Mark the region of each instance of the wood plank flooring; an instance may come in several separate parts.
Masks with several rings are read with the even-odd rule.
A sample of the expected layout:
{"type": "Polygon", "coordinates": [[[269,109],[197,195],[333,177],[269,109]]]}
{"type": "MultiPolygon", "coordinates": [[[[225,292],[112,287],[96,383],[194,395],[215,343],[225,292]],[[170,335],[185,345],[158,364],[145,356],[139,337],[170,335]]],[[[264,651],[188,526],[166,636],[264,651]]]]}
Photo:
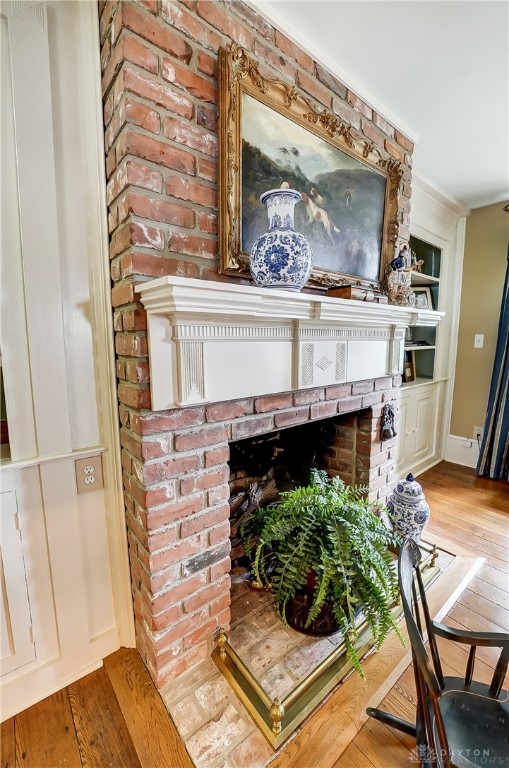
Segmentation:
{"type": "Polygon", "coordinates": [[[1,741],[1,768],[96,768],[194,768],[192,763],[138,653],[133,649],[121,649],[105,660],[103,667],[26,710],[2,724],[1,741]]]}
{"type": "MultiPolygon", "coordinates": [[[[107,768],[192,768],[192,764],[136,650],[121,649],[106,659],[104,667],[3,723],[1,727],[1,768],[107,768]]],[[[509,631],[509,486],[506,482],[476,478],[472,470],[443,462],[419,478],[433,513],[428,530],[436,539],[445,538],[485,558],[486,562],[450,611],[445,622],[457,627],[509,631]]],[[[408,768],[413,739],[369,719],[340,756],[331,747],[341,723],[331,704],[326,704],[309,721],[310,743],[315,754],[313,762],[321,768],[408,768]],[[327,745],[310,733],[322,734],[327,726],[327,745]]],[[[412,670],[409,666],[383,700],[381,706],[408,720],[415,716],[415,691],[412,670]]],[[[440,651],[448,674],[463,674],[468,652],[457,644],[440,641],[440,651]]],[[[483,682],[490,679],[496,660],[496,650],[479,648],[476,675],[483,682]]]]}
{"type": "MultiPolygon", "coordinates": [[[[445,618],[443,623],[462,628],[509,632],[509,485],[505,482],[476,477],[473,470],[443,462],[419,477],[431,509],[429,531],[438,539],[444,537],[485,558],[486,562],[445,618]]],[[[350,748],[357,747],[367,761],[357,764],[371,768],[383,768],[386,764],[394,768],[408,768],[411,748],[403,740],[405,736],[369,719],[350,746],[331,768],[349,768],[352,764],[350,748]],[[387,763],[386,754],[391,757],[387,763]]],[[[415,710],[415,687],[410,666],[386,697],[380,708],[389,710],[406,719],[413,719],[415,710]]],[[[440,640],[439,647],[446,674],[463,676],[469,652],[461,645],[440,640]]],[[[497,657],[497,650],[488,648],[478,650],[474,677],[484,682],[490,682],[497,657]]],[[[509,685],[506,678],[505,687],[509,685]]]]}

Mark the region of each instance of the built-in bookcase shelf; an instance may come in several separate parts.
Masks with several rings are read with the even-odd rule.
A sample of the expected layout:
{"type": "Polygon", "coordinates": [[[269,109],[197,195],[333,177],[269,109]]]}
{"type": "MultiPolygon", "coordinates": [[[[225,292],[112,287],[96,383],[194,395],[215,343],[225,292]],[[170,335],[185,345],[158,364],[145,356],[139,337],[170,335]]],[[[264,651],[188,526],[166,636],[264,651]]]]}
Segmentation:
{"type": "Polygon", "coordinates": [[[417,272],[412,272],[412,285],[417,286],[424,286],[439,285],[441,279],[430,275],[417,272]]]}
{"type": "Polygon", "coordinates": [[[449,435],[449,412],[451,403],[460,299],[461,274],[466,210],[445,198],[416,175],[412,180],[412,206],[410,221],[409,249],[412,263],[411,280],[412,290],[419,300],[419,313],[405,338],[404,349],[405,368],[412,374],[401,387],[397,425],[399,442],[396,474],[399,479],[411,472],[417,476],[445,457],[450,450],[449,435]],[[435,312],[440,315],[440,323],[434,327],[430,321],[435,312]],[[426,306],[430,306],[432,312],[427,311],[426,306]]]}
{"type": "Polygon", "coordinates": [[[428,350],[437,348],[435,346],[427,345],[406,345],[405,347],[405,351],[428,350]]]}
{"type": "MultiPolygon", "coordinates": [[[[416,237],[410,236],[410,248],[414,262],[418,264],[421,271],[414,269],[412,273],[412,285],[416,299],[417,306],[422,309],[439,310],[440,275],[442,263],[442,253],[441,249],[416,237]]],[[[437,328],[424,325],[418,325],[408,331],[405,346],[404,384],[409,387],[425,381],[432,381],[435,377],[435,354],[437,347],[437,328]]]]}

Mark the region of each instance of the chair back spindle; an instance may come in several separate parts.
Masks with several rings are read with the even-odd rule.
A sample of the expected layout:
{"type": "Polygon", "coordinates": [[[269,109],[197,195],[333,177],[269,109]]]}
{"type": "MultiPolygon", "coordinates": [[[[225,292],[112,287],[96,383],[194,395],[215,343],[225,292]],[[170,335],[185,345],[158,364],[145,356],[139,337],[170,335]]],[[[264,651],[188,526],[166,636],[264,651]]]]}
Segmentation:
{"type": "Polygon", "coordinates": [[[418,545],[411,539],[406,539],[399,553],[399,585],[403,609],[411,646],[417,697],[417,708],[415,725],[392,714],[378,709],[368,708],[367,713],[385,724],[415,736],[417,740],[417,754],[423,768],[465,768],[475,765],[467,755],[486,757],[490,765],[505,765],[509,754],[509,692],[501,689],[509,664],[509,634],[502,632],[481,632],[453,628],[431,619],[420,569],[421,555],[418,545]],[[444,677],[438,651],[437,637],[447,642],[451,641],[469,646],[468,661],[464,678],[453,676],[444,677]],[[476,649],[478,645],[502,649],[490,685],[473,679],[476,649]],[[426,636],[429,643],[430,656],[425,647],[426,636]]]}
{"type": "Polygon", "coordinates": [[[434,640],[431,622],[423,584],[419,569],[421,555],[418,545],[411,539],[407,539],[402,546],[399,557],[399,578],[402,603],[411,646],[416,678],[418,708],[423,719],[426,736],[425,742],[429,746],[432,765],[436,765],[435,755],[439,753],[443,756],[443,767],[449,768],[450,764],[448,743],[438,702],[443,686],[443,675],[435,643],[435,650],[432,664],[425,647],[423,626],[427,627],[428,637],[434,640]],[[421,606],[424,619],[423,623],[419,606],[421,606]],[[420,600],[418,598],[416,583],[418,588],[420,600]],[[438,664],[435,668],[435,656],[438,664]],[[432,721],[431,712],[434,716],[432,721]]]}

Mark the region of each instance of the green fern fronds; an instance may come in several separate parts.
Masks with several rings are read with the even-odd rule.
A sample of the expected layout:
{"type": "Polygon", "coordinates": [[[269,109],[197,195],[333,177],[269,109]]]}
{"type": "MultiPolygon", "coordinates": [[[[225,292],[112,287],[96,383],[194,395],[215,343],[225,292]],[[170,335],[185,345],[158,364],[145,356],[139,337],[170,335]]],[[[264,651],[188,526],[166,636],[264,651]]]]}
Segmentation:
{"type": "Polygon", "coordinates": [[[325,471],[312,470],[310,485],[282,493],[276,503],[254,512],[242,521],[241,532],[248,555],[252,550],[252,536],[258,535],[252,566],[253,577],[261,583],[272,587],[278,612],[286,624],[286,605],[306,584],[310,571],[316,575],[316,585],[306,625],[310,625],[319,615],[326,602],[334,599],[333,614],[343,635],[347,653],[355,669],[364,677],[355,645],[358,638],[356,626],[357,610],[361,609],[371,629],[376,647],[380,646],[392,627],[402,642],[402,637],[391,615],[391,607],[397,595],[397,574],[389,549],[398,546],[399,540],[374,513],[374,506],[364,498],[368,488],[347,486],[339,477],[330,478],[325,471]],[[266,566],[269,562],[274,566],[269,577],[266,566]]]}

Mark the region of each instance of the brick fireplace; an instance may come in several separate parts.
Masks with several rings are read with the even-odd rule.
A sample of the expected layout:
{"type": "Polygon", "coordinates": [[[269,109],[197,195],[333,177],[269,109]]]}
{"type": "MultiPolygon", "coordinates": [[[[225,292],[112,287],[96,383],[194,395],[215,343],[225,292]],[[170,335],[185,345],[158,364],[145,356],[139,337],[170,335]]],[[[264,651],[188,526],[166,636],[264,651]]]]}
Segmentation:
{"type": "Polygon", "coordinates": [[[339,440],[328,459],[330,472],[347,475],[351,465],[351,448],[345,446],[356,438],[356,480],[370,485],[372,498],[384,500],[389,490],[395,463],[396,439],[380,443],[379,431],[381,410],[384,403],[395,403],[400,377],[394,376],[356,383],[276,394],[140,416],[122,429],[122,442],[144,459],[125,461],[128,507],[127,514],[138,646],[157,684],[161,686],[210,654],[212,637],[217,627],[229,625],[230,577],[229,441],[262,434],[344,413],[357,414],[344,427],[344,445],[339,440]]]}
{"type": "Polygon", "coordinates": [[[209,656],[216,629],[229,626],[230,580],[230,443],[318,422],[331,424],[332,436],[323,443],[323,467],[351,483],[368,485],[371,499],[385,501],[395,465],[396,440],[380,442],[380,421],[383,404],[390,403],[396,410],[405,325],[416,320],[416,310],[375,304],[368,306],[339,299],[179,278],[165,278],[138,285],[147,314],[151,399],[158,411],[131,412],[122,429],[123,463],[138,648],[159,687],[209,656]]]}
{"type": "MultiPolygon", "coordinates": [[[[400,244],[408,240],[412,143],[321,65],[240,0],[111,0],[99,3],[110,252],[125,501],[138,646],[158,687],[208,656],[214,630],[229,619],[229,443],[237,439],[357,412],[357,481],[369,483],[373,497],[384,499],[394,464],[395,444],[379,442],[378,429],[382,404],[397,400],[401,330],[414,319],[411,312],[391,315],[391,308],[377,307],[382,314],[374,318],[372,308],[360,302],[311,301],[309,294],[269,300],[241,281],[232,282],[218,273],[217,147],[218,143],[217,53],[234,40],[259,61],[261,73],[289,80],[321,109],[331,110],[387,156],[403,164],[394,231],[400,244]],[[167,355],[168,316],[174,311],[160,299],[161,285],[144,294],[136,290],[142,282],[175,275],[173,289],[178,292],[184,283],[233,288],[227,299],[214,293],[215,326],[223,327],[223,338],[211,340],[203,330],[186,328],[187,309],[182,305],[172,326],[173,357],[167,355]],[[242,334],[229,349],[231,316],[236,316],[237,288],[249,292],[242,334]],[[264,363],[262,341],[279,352],[264,363]],[[335,363],[322,372],[313,364],[324,357],[335,363]],[[310,364],[310,347],[317,342],[324,345],[310,364]],[[255,338],[248,326],[256,315],[259,319],[255,338]],[[211,374],[209,363],[208,356],[222,361],[211,374]],[[285,320],[271,331],[278,313],[285,320]],[[224,298],[230,321],[224,324],[224,298]],[[326,328],[335,332],[320,340],[326,328]],[[185,375],[175,379],[176,367],[185,375]]],[[[208,299],[202,295],[193,304],[207,306],[208,299]]],[[[336,461],[344,459],[338,444],[336,461]]],[[[214,326],[209,320],[201,328],[214,326]]]]}

